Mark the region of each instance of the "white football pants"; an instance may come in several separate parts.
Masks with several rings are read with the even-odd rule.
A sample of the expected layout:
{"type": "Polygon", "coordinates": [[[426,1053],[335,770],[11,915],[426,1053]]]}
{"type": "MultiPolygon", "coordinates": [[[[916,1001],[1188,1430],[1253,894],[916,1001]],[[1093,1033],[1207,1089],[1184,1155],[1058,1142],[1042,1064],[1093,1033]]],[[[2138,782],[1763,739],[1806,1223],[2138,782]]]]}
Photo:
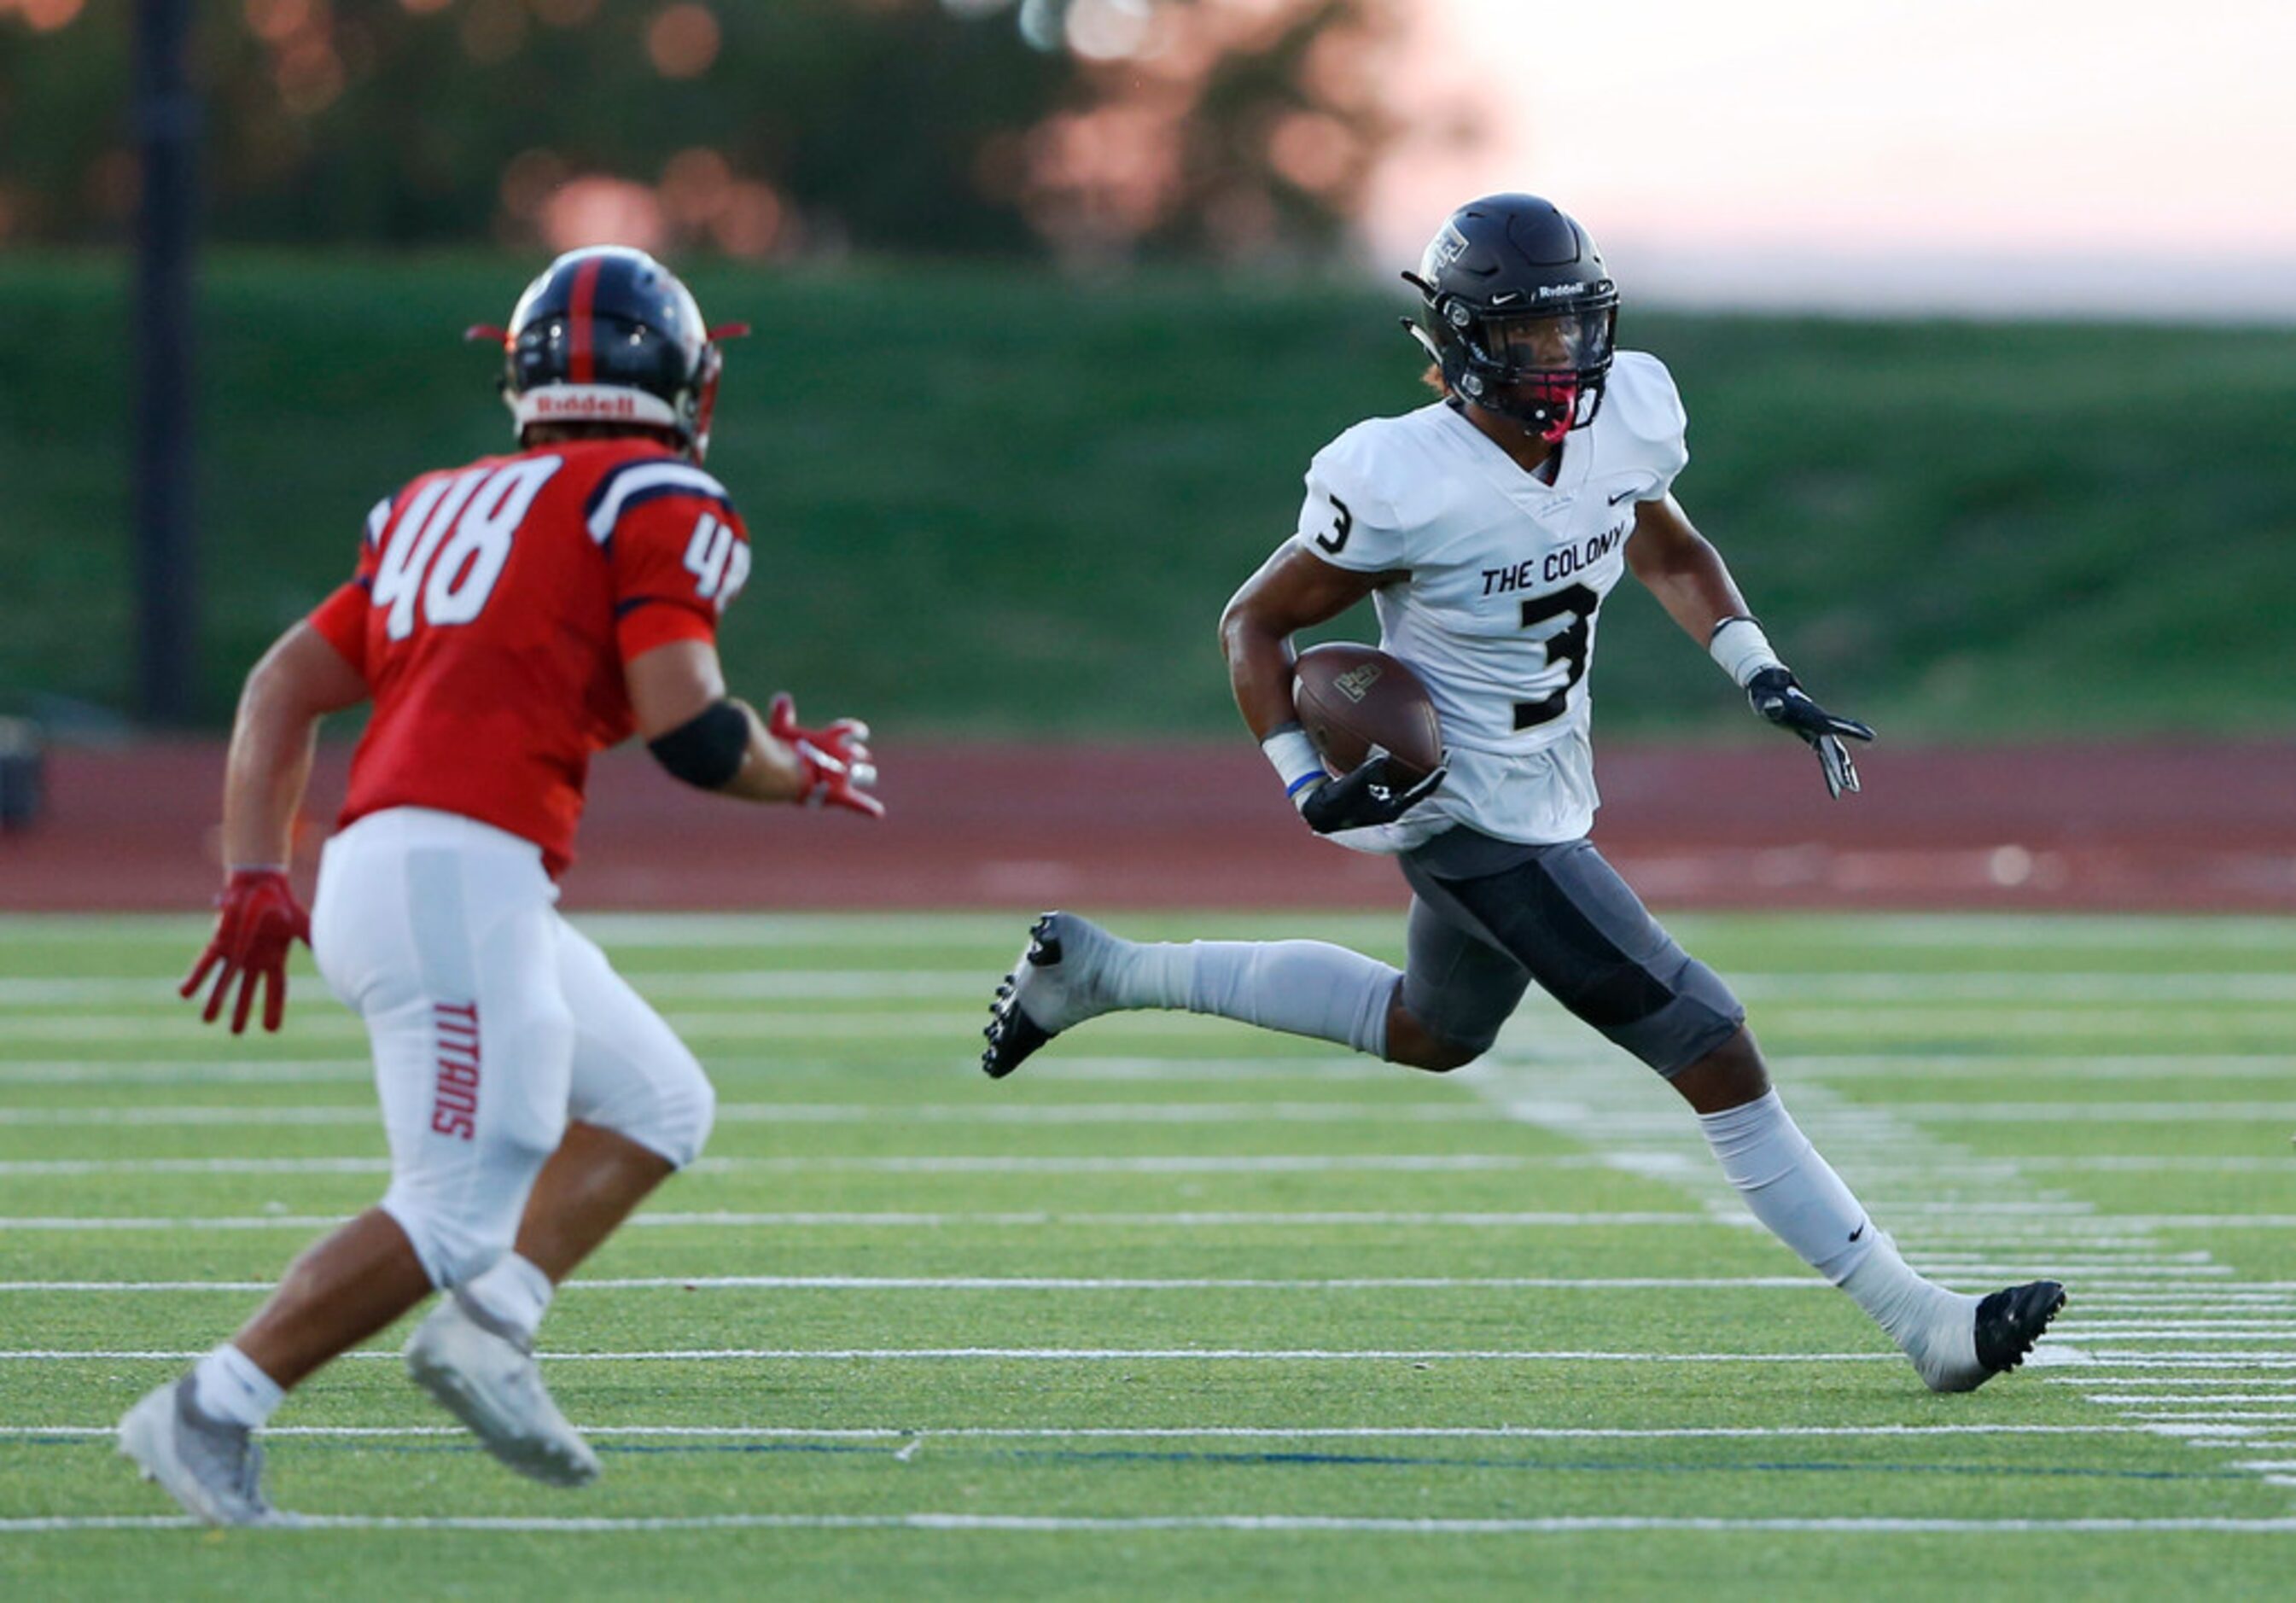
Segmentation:
{"type": "Polygon", "coordinates": [[[393,1174],[381,1205],[404,1229],[434,1284],[445,1287],[473,1278],[512,1245],[531,1185],[571,1120],[603,1126],[685,1167],[698,1155],[712,1122],[715,1095],[694,1056],[590,941],[555,911],[556,892],[534,844],[466,817],[406,807],[365,817],[326,844],[313,913],[313,949],[328,987],[368,1025],[393,1174]]]}

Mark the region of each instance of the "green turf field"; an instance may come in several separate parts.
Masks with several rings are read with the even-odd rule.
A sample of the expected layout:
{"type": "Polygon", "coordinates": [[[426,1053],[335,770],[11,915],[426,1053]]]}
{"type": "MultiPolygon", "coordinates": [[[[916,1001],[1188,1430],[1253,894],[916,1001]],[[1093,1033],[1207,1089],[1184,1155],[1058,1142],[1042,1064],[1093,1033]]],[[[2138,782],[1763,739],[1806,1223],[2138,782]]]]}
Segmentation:
{"type": "MultiPolygon", "coordinates": [[[[1543,1595],[1761,1597],[2251,1596],[2283,1591],[2296,1523],[2296,1095],[2290,1092],[2296,921],[1685,917],[1677,931],[1739,983],[1800,1118],[1915,1261],[1970,1290],[2050,1272],[2074,1297],[2041,1361],[1969,1397],[1931,1397],[1853,1309],[1743,1219],[1669,1092],[1564,1017],[1529,1008],[1485,1065],[1439,1081],[1200,1020],[1128,1015],[1087,1025],[999,1085],[972,1066],[981,1009],[1026,921],[981,917],[596,918],[590,925],[712,1066],[724,1100],[709,1159],[671,1188],[561,1296],[544,1336],[554,1388],[607,1459],[597,1488],[554,1493],[512,1478],[444,1426],[380,1347],[320,1376],[275,1421],[269,1484],[283,1506],[337,1522],[299,1532],[196,1533],[111,1453],[109,1426],[134,1397],[228,1332],[312,1233],[375,1196],[384,1179],[356,1023],[306,979],[283,1039],[245,1046],[197,1027],[168,991],[200,932],[184,920],[0,921],[0,1596],[298,1596],[1324,1597],[1543,1595]]],[[[1131,933],[1316,933],[1396,956],[1393,921],[1306,916],[1112,920],[1131,933]]]]}

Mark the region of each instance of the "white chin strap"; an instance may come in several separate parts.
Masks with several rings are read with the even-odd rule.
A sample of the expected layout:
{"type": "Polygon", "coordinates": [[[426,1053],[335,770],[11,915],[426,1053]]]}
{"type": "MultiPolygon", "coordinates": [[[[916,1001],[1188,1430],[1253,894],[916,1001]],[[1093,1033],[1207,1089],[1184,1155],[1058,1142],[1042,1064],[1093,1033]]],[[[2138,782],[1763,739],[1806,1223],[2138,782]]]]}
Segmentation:
{"type": "Polygon", "coordinates": [[[676,430],[684,427],[676,411],[668,403],[647,392],[625,386],[557,383],[504,397],[520,431],[534,425],[559,423],[618,423],[676,430]]]}

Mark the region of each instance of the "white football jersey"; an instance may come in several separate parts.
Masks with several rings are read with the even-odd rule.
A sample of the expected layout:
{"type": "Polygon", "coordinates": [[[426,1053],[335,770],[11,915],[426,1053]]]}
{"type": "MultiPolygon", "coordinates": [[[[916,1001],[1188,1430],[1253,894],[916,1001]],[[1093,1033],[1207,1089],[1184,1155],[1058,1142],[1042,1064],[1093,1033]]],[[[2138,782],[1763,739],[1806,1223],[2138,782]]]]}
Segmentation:
{"type": "Polygon", "coordinates": [[[1639,502],[1662,498],[1687,461],[1683,409],[1666,366],[1649,354],[1622,351],[1615,358],[1595,422],[1567,437],[1552,486],[1527,473],[1452,407],[1440,401],[1399,417],[1371,419],[1349,430],[1313,458],[1296,543],[1323,562],[1361,572],[1403,571],[1408,576],[1374,592],[1383,649],[1416,669],[1431,692],[1453,760],[1445,786],[1393,826],[1352,833],[1342,843],[1376,851],[1402,851],[1458,823],[1505,840],[1547,843],[1587,834],[1597,803],[1588,740],[1591,668],[1601,604],[1621,575],[1639,502]]]}

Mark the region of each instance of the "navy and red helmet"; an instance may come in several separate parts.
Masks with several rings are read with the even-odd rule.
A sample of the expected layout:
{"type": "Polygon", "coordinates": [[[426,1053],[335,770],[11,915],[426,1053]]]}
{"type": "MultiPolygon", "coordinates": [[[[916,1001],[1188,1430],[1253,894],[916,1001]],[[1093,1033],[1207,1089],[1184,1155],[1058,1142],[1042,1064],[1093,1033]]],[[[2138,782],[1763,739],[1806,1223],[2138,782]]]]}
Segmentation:
{"type": "Polygon", "coordinates": [[[1452,395],[1514,419],[1550,442],[1593,422],[1613,357],[1618,292],[1590,235],[1575,219],[1539,196],[1506,193],[1472,201],[1454,212],[1427,247],[1419,271],[1403,274],[1423,297],[1420,318],[1404,323],[1436,363],[1452,395]]]}
{"type": "Polygon", "coordinates": [[[522,441],[528,428],[548,423],[623,423],[668,432],[696,462],[706,454],[721,364],[718,339],[748,331],[736,325],[713,329],[705,325],[695,299],[680,280],[644,251],[606,245],[562,254],[528,286],[515,306],[508,329],[476,328],[473,336],[500,338],[505,359],[502,390],[522,441]]]}

